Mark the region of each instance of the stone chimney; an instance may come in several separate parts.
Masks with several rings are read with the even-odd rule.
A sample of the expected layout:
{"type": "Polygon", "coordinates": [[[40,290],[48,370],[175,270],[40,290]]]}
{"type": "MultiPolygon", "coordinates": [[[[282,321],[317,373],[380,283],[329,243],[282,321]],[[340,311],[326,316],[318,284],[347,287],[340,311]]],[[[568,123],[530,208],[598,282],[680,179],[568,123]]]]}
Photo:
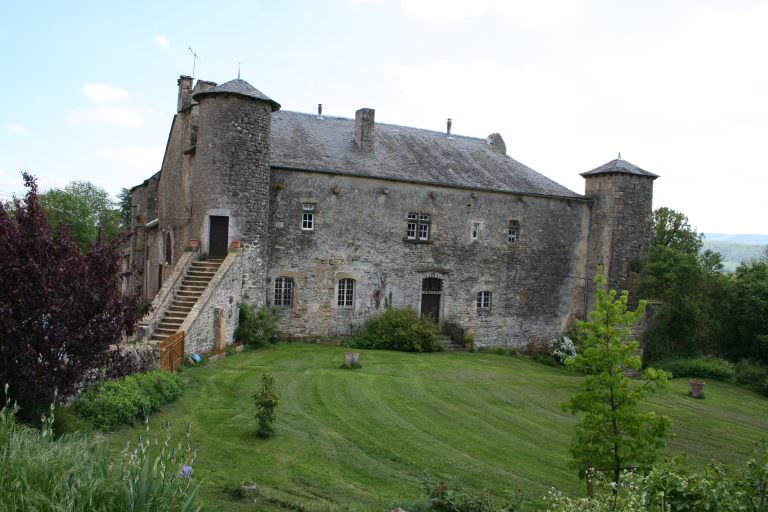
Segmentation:
{"type": "Polygon", "coordinates": [[[191,105],[192,99],[192,88],[193,78],[185,75],[181,75],[178,80],[179,92],[178,90],[177,112],[180,112],[191,105]]]}
{"type": "Polygon", "coordinates": [[[364,150],[369,151],[373,149],[374,137],[374,122],[375,110],[368,108],[362,108],[356,111],[355,120],[355,125],[354,140],[358,147],[364,150]]]}
{"type": "Polygon", "coordinates": [[[502,154],[506,154],[506,146],[504,141],[502,137],[499,133],[493,133],[488,136],[486,140],[486,144],[490,146],[493,150],[498,152],[502,154]]]}

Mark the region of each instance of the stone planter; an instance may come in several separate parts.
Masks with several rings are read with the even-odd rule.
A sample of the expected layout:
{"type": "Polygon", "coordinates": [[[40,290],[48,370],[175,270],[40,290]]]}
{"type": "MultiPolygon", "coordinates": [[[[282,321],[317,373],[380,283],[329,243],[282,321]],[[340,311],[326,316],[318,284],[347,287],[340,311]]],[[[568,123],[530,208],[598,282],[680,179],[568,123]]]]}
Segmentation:
{"type": "Polygon", "coordinates": [[[356,352],[345,352],[345,367],[349,368],[357,365],[360,353],[356,352]]]}
{"type": "Polygon", "coordinates": [[[693,379],[689,381],[690,385],[690,389],[691,389],[690,393],[693,398],[703,398],[703,390],[705,383],[705,381],[698,379],[693,379]]]}
{"type": "Polygon", "coordinates": [[[237,250],[241,248],[241,242],[238,240],[233,240],[231,244],[231,249],[233,250],[237,250]]]}
{"type": "Polygon", "coordinates": [[[188,242],[187,246],[187,250],[194,251],[198,249],[200,245],[200,241],[196,239],[190,239],[188,242]]]}

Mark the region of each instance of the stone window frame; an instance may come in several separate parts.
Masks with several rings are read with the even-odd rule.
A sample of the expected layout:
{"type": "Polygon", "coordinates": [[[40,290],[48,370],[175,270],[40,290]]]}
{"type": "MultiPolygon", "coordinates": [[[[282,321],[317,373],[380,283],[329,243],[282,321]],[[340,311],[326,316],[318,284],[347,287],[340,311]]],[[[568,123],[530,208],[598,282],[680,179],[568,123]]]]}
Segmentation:
{"type": "Polygon", "coordinates": [[[315,225],[316,221],[315,217],[316,211],[316,203],[312,201],[306,201],[302,200],[301,205],[301,215],[300,226],[301,230],[307,232],[315,230],[315,225]]]}
{"type": "Polygon", "coordinates": [[[478,313],[486,313],[491,311],[493,302],[492,298],[493,294],[493,290],[481,290],[476,293],[476,309],[478,313]]]}
{"type": "Polygon", "coordinates": [[[483,221],[472,220],[470,223],[470,241],[475,242],[480,240],[480,236],[483,229],[483,221]]]}
{"type": "Polygon", "coordinates": [[[295,280],[289,276],[283,276],[281,275],[275,279],[274,290],[274,306],[276,307],[289,309],[293,307],[293,301],[295,293],[295,280]]]}
{"type": "Polygon", "coordinates": [[[505,236],[508,244],[512,245],[516,245],[520,242],[521,234],[521,222],[519,218],[512,218],[508,219],[505,231],[505,236]]]}
{"type": "Polygon", "coordinates": [[[408,211],[406,218],[406,231],[404,240],[415,243],[428,243],[432,234],[432,214],[424,211],[408,211]]]}
{"type": "Polygon", "coordinates": [[[353,309],[355,305],[355,297],[357,285],[356,279],[349,277],[344,277],[337,280],[336,301],[336,306],[341,309],[353,309]]]}

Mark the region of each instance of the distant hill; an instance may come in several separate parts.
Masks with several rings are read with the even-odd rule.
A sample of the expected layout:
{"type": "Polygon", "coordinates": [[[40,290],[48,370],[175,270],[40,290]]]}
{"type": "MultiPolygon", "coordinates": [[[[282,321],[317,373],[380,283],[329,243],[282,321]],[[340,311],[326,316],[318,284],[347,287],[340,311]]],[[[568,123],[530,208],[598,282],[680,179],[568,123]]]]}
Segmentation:
{"type": "Polygon", "coordinates": [[[768,243],[768,235],[736,235],[705,233],[705,237],[703,241],[703,249],[708,249],[720,253],[723,257],[725,270],[731,272],[742,262],[760,258],[763,254],[768,243]]]}
{"type": "Polygon", "coordinates": [[[704,233],[704,237],[705,241],[711,241],[728,242],[736,244],[755,245],[768,245],[768,235],[750,234],[732,234],[710,233],[704,233]]]}

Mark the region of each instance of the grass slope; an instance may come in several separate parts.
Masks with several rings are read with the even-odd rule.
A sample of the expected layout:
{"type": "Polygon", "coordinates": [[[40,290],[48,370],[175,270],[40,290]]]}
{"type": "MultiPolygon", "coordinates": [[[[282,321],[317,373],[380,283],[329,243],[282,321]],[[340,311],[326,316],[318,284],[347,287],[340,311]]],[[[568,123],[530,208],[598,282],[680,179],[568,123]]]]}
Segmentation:
{"type": "MultiPolygon", "coordinates": [[[[418,497],[422,470],[443,478],[457,477],[470,486],[491,488],[501,491],[514,485],[532,494],[543,494],[551,485],[578,494],[583,488],[568,465],[568,446],[574,419],[561,412],[559,405],[579,384],[580,376],[523,359],[487,354],[411,354],[381,351],[362,351],[362,370],[340,370],[344,349],[330,346],[287,344],[229,357],[210,366],[187,372],[190,383],[184,396],[151,419],[153,424],[171,421],[180,432],[191,420],[198,457],[193,476],[204,480],[202,495],[212,510],[270,510],[227,497],[222,486],[249,480],[257,483],[262,492],[278,501],[300,505],[306,510],[383,510],[383,505],[418,497]],[[252,395],[264,370],[273,373],[281,396],[275,437],[266,441],[256,439],[252,395]]],[[[669,443],[668,454],[687,453],[695,464],[714,459],[742,464],[756,442],[768,433],[768,400],[734,386],[713,382],[707,383],[705,401],[687,397],[687,380],[673,381],[671,392],[650,401],[653,408],[672,417],[676,438],[669,443]]],[[[139,435],[142,429],[123,429],[110,436],[115,449],[139,435]]]]}

